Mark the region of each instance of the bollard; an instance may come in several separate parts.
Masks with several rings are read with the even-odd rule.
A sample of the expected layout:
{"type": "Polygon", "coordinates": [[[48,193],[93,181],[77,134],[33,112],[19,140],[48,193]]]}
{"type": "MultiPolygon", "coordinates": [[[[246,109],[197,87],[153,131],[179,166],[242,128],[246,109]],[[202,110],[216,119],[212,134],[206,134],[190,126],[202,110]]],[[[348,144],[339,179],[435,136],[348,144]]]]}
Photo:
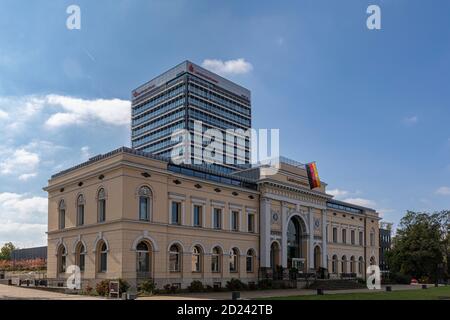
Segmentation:
{"type": "Polygon", "coordinates": [[[318,288],[317,291],[317,295],[324,295],[324,290],[322,288],[318,288]]]}
{"type": "Polygon", "coordinates": [[[240,299],[240,292],[234,291],[232,293],[232,300],[236,300],[240,299]]]}
{"type": "Polygon", "coordinates": [[[426,284],[422,284],[422,289],[427,289],[427,285],[426,284]]]}
{"type": "Polygon", "coordinates": [[[386,286],[386,292],[391,292],[392,291],[392,287],[390,286],[386,286]]]}

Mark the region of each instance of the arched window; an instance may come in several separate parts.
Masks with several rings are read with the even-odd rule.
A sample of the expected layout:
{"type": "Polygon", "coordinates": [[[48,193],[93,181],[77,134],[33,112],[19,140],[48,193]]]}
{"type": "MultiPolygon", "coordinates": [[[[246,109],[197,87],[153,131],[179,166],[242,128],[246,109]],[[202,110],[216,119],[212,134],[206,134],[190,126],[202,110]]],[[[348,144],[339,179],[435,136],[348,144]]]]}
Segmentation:
{"type": "Polygon", "coordinates": [[[359,274],[363,274],[363,264],[364,266],[363,258],[361,257],[359,257],[358,266],[358,272],[359,274]]]}
{"type": "Polygon", "coordinates": [[[230,272],[238,272],[239,266],[239,252],[237,248],[233,248],[230,252],[230,272]]]}
{"type": "Polygon", "coordinates": [[[338,269],[337,271],[338,265],[338,259],[337,255],[333,255],[332,260],[332,273],[338,273],[338,269]]]}
{"type": "Polygon", "coordinates": [[[181,268],[181,254],[180,256],[181,251],[179,247],[179,246],[174,244],[174,245],[171,246],[169,252],[169,270],[172,272],[180,272],[181,268]]]}
{"type": "Polygon", "coordinates": [[[64,200],[61,200],[59,204],[59,229],[64,229],[65,227],[65,216],[66,208],[64,200]]]}
{"type": "Polygon", "coordinates": [[[65,273],[66,271],[66,260],[67,252],[65,246],[62,244],[61,244],[58,249],[58,257],[57,255],[58,261],[58,269],[59,273],[65,273]]]}
{"type": "Polygon", "coordinates": [[[151,200],[152,194],[150,188],[144,186],[139,189],[139,219],[143,221],[150,221],[151,209],[152,202],[151,200]]]}
{"type": "Polygon", "coordinates": [[[106,219],[106,196],[105,191],[102,187],[98,192],[97,202],[98,216],[98,222],[104,222],[106,219]]]}
{"type": "Polygon", "coordinates": [[[84,212],[85,202],[84,197],[83,195],[79,195],[77,199],[77,226],[81,226],[84,225],[84,212]]]}
{"type": "Polygon", "coordinates": [[[98,271],[99,273],[103,273],[107,272],[107,263],[108,249],[106,243],[103,241],[101,241],[98,246],[98,271]]]}
{"type": "Polygon", "coordinates": [[[85,260],[86,250],[84,244],[81,242],[77,245],[76,250],[76,264],[80,269],[81,273],[85,271],[85,260]]]}
{"type": "Polygon", "coordinates": [[[251,273],[254,272],[254,267],[255,253],[253,249],[249,249],[247,252],[246,259],[246,271],[247,273],[251,273]]]}
{"type": "Polygon", "coordinates": [[[145,241],[141,241],[136,247],[136,254],[137,260],[136,265],[138,276],[139,278],[143,277],[147,278],[150,271],[150,251],[149,246],[145,241]]]}
{"type": "Polygon", "coordinates": [[[221,263],[222,252],[219,246],[212,249],[211,264],[211,271],[217,273],[221,271],[221,269],[222,261],[221,263]]]}
{"type": "Polygon", "coordinates": [[[199,246],[195,246],[193,249],[192,254],[192,272],[201,272],[202,270],[202,250],[199,246]]]}
{"type": "Polygon", "coordinates": [[[350,261],[350,273],[355,273],[355,257],[353,256],[351,256],[350,261]]]}
{"type": "Polygon", "coordinates": [[[341,273],[347,273],[347,259],[345,255],[343,257],[342,255],[341,268],[341,273]]]}

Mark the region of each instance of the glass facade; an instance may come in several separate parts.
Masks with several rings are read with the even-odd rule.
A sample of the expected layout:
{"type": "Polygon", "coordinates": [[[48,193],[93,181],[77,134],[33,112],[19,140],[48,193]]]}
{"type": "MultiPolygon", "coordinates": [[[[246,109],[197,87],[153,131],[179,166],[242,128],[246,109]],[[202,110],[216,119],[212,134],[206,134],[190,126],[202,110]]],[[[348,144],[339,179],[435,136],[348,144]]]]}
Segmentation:
{"type": "MultiPolygon", "coordinates": [[[[212,169],[227,173],[239,169],[249,167],[250,159],[250,138],[238,133],[227,142],[225,134],[227,129],[239,129],[244,135],[251,126],[251,105],[249,92],[245,89],[222,78],[224,84],[220,83],[214,76],[207,76],[205,70],[198,72],[193,71],[201,68],[186,61],[186,69],[170,77],[163,75],[153,80],[139,89],[134,90],[133,93],[139,92],[139,95],[134,97],[132,104],[132,147],[139,150],[170,158],[173,148],[180,141],[172,141],[171,136],[173,132],[182,129],[188,130],[192,139],[194,134],[194,121],[201,121],[203,126],[202,133],[209,129],[216,129],[223,133],[223,150],[219,162],[211,164],[204,162],[202,164],[212,169]],[[239,94],[242,90],[248,94],[239,94]],[[154,81],[157,85],[151,85],[154,81]]],[[[183,151],[191,151],[191,162],[194,163],[194,154],[201,162],[204,148],[208,145],[208,139],[204,137],[202,145],[195,144],[194,139],[191,140],[191,150],[185,150],[182,146],[177,154],[183,155],[183,151]]]]}

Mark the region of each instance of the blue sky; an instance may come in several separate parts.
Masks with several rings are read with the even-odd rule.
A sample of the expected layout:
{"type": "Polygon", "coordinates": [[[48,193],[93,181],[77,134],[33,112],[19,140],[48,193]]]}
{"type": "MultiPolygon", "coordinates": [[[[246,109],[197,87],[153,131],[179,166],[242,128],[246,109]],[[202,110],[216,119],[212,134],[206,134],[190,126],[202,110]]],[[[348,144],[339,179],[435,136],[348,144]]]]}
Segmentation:
{"type": "Polygon", "coordinates": [[[160,1],[137,0],[121,1],[36,1],[0,0],[0,219],[0,242],[12,241],[23,247],[45,244],[46,218],[46,195],[42,188],[51,174],[95,155],[123,145],[130,145],[129,118],[129,98],[132,89],[185,59],[201,64],[207,59],[226,61],[244,59],[247,69],[215,70],[252,91],[253,123],[254,128],[280,128],[282,154],[302,162],[317,161],[320,174],[337,198],[376,207],[386,220],[397,223],[406,209],[431,211],[450,208],[450,42],[450,2],[444,0],[422,1],[418,0],[374,1],[355,0],[335,1],[214,1],[210,0],[160,1]],[[380,5],[382,30],[367,30],[367,8],[371,4],[380,5]],[[73,3],[81,7],[81,30],[68,30],[66,8],[73,3]]]}

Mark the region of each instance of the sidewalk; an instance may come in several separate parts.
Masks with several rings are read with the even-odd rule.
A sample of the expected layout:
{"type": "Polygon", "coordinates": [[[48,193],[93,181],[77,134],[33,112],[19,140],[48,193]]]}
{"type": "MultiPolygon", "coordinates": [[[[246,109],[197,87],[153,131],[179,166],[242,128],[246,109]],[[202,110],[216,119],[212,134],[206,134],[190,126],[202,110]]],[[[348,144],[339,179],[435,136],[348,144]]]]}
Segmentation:
{"type": "MultiPolygon", "coordinates": [[[[142,297],[138,300],[227,300],[231,299],[231,292],[214,292],[210,293],[188,293],[172,295],[159,295],[148,297],[142,297]]],[[[266,290],[244,291],[241,292],[241,299],[253,299],[275,297],[283,297],[303,295],[315,295],[317,290],[299,289],[279,289],[277,290],[266,290]]],[[[347,290],[330,290],[326,291],[326,294],[357,293],[373,292],[373,290],[365,289],[351,289],[347,290]]],[[[421,285],[391,285],[393,291],[406,290],[416,290],[421,289],[421,285]]],[[[385,286],[382,287],[381,291],[385,291],[385,286]]],[[[427,285],[431,287],[435,285],[427,285]]]]}
{"type": "Polygon", "coordinates": [[[101,298],[86,296],[76,295],[72,295],[61,293],[52,292],[44,290],[13,286],[4,285],[0,284],[0,300],[97,300],[101,298]]]}

